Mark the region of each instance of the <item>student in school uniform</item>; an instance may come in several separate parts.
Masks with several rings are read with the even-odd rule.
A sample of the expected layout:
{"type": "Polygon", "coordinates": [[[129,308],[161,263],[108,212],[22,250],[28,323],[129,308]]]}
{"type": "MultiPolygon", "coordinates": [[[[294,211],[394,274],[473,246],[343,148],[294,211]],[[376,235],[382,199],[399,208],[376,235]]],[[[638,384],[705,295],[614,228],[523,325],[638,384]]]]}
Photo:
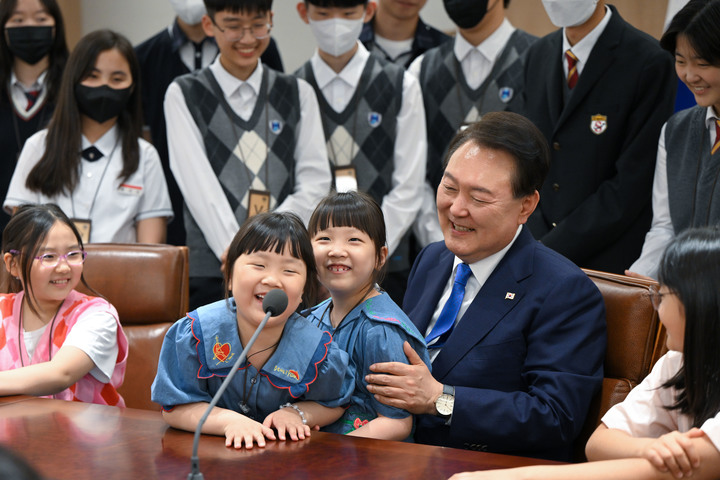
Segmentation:
{"type": "MultiPolygon", "coordinates": [[[[0,26],[2,30],[0,37],[0,200],[4,199],[20,152],[29,137],[46,126],[52,115],[63,70],[68,57],[63,20],[59,6],[55,0],[3,0],[0,4],[0,26]]],[[[0,234],[11,217],[0,210],[0,234]]]]}
{"type": "Polygon", "coordinates": [[[132,44],[124,36],[109,30],[98,30],[83,37],[74,48],[63,75],[56,108],[47,129],[38,132],[28,139],[21,153],[3,205],[6,212],[11,213],[24,203],[55,203],[70,217],[82,236],[84,243],[110,242],[123,243],[164,243],[167,223],[172,217],[172,210],[165,180],[157,153],[151,145],[140,137],[141,129],[140,74],[132,44]]]}
{"type": "Polygon", "coordinates": [[[275,209],[294,212],[307,222],[316,204],[330,189],[331,177],[317,102],[313,89],[306,82],[265,67],[259,59],[269,44],[272,25],[272,0],[205,0],[206,12],[201,21],[206,34],[215,38],[220,54],[208,68],[177,78],[168,88],[165,100],[170,166],[184,199],[186,240],[190,250],[190,309],[224,298],[221,265],[224,253],[242,222],[254,214],[275,209]]]}
{"type": "Polygon", "coordinates": [[[397,303],[402,300],[410,268],[408,232],[419,209],[425,169],[426,146],[425,119],[421,93],[417,80],[400,67],[368,52],[358,39],[362,26],[373,16],[375,4],[366,0],[306,0],[298,3],[297,8],[302,19],[310,25],[318,45],[317,53],[295,73],[314,87],[319,101],[328,152],[334,175],[335,187],[338,191],[359,190],[367,192],[381,205],[386,222],[389,256],[388,275],[382,286],[397,303]]]}
{"type": "MultiPolygon", "coordinates": [[[[169,0],[177,15],[172,24],[136,47],[143,83],[142,97],[144,120],[144,135],[151,139],[160,156],[173,206],[174,220],[168,226],[168,244],[185,245],[185,230],[183,218],[183,198],[169,167],[169,161],[165,118],[163,110],[163,102],[166,90],[175,78],[209,66],[218,55],[218,48],[213,37],[206,36],[201,21],[206,10],[202,0],[169,0]]],[[[279,52],[273,39],[261,58],[265,65],[282,72],[283,67],[279,52]]]]}
{"type": "Polygon", "coordinates": [[[661,256],[667,245],[676,235],[688,228],[720,224],[720,196],[715,197],[720,170],[720,31],[716,28],[720,19],[720,0],[693,0],[675,16],[661,40],[661,46],[674,55],[676,72],[680,80],[693,92],[697,105],[674,114],[663,127],[659,140],[652,197],[653,209],[653,221],[644,241],[642,253],[625,274],[656,277],[661,256]]]}
{"type": "Polygon", "coordinates": [[[383,57],[387,60],[407,68],[413,60],[426,51],[448,41],[451,37],[445,33],[431,26],[424,23],[419,14],[420,10],[425,6],[427,0],[381,0],[377,5],[375,14],[371,20],[364,24],[359,39],[369,51],[383,57]]]}
{"type": "Polygon", "coordinates": [[[518,110],[524,86],[522,77],[524,53],[537,38],[515,27],[505,18],[505,11],[511,0],[478,1],[474,0],[444,0],[445,10],[459,30],[453,41],[428,51],[411,64],[409,72],[419,78],[425,107],[428,137],[427,184],[424,188],[422,209],[413,229],[421,246],[443,239],[436,212],[435,193],[442,177],[443,161],[450,141],[461,128],[479,120],[483,114],[494,111],[518,110]]]}
{"type": "Polygon", "coordinates": [[[621,274],[639,254],[651,219],[651,193],[654,164],[661,127],[672,113],[677,80],[674,76],[671,56],[660,48],[658,41],[635,28],[622,19],[617,9],[601,0],[543,0],[543,4],[553,24],[562,28],[540,39],[529,49],[524,74],[525,84],[523,113],[542,131],[551,149],[550,171],[540,193],[540,204],[527,222],[536,239],[583,267],[621,274]]]}

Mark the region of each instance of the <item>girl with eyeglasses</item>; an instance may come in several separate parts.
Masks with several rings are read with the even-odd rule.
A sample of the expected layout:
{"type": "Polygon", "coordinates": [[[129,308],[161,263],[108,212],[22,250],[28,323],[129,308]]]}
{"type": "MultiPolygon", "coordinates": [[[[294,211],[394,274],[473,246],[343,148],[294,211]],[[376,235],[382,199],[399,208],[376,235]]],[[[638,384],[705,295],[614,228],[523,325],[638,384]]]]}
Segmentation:
{"type": "Polygon", "coordinates": [[[90,291],[82,275],[86,255],[80,235],[72,222],[55,204],[20,206],[5,228],[2,238],[2,256],[5,267],[12,277],[10,288],[14,293],[0,294],[0,396],[23,394],[118,406],[125,406],[124,401],[117,391],[124,378],[129,343],[120,326],[116,309],[102,297],[81,294],[74,289],[81,281],[90,291]]]}

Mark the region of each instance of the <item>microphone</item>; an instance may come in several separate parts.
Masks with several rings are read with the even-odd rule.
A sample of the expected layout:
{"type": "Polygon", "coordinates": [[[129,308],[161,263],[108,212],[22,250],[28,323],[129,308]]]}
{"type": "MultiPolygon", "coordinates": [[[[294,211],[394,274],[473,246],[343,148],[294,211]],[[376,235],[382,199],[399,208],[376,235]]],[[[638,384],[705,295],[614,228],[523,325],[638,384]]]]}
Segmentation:
{"type": "Polygon", "coordinates": [[[235,362],[231,370],[212,399],[208,407],[199,421],[194,434],[193,448],[192,452],[191,461],[192,472],[188,474],[188,480],[204,480],[204,476],[199,469],[198,447],[202,428],[207,418],[212,410],[216,405],[229,384],[235,375],[239,367],[247,357],[247,353],[270,318],[277,316],[284,312],[288,304],[288,298],[284,291],[279,289],[273,289],[267,293],[263,300],[263,310],[266,314],[250,339],[235,362]]]}

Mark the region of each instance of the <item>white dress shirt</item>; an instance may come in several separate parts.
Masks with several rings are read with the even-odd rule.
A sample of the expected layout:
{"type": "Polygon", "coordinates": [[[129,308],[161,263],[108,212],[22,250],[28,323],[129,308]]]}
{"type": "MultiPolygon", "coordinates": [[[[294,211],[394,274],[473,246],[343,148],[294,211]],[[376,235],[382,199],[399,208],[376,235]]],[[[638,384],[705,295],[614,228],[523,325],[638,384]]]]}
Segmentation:
{"type": "MultiPolygon", "coordinates": [[[[164,108],[167,125],[170,166],[190,212],[205,236],[207,242],[219,260],[239,229],[239,224],[207,157],[202,136],[189,111],[180,86],[174,81],[168,88],[165,98],[164,108]]],[[[295,190],[277,207],[277,211],[291,211],[299,215],[306,224],[318,201],[327,194],[330,188],[331,178],[318,104],[313,88],[305,81],[297,79],[301,112],[294,153],[295,163],[295,190]]],[[[255,107],[262,81],[263,68],[261,61],[246,82],[236,78],[223,67],[219,56],[209,68],[222,90],[226,101],[235,113],[245,120],[249,119],[255,107]]]]}
{"type": "Polygon", "coordinates": [[[606,14],[598,25],[590,32],[578,42],[571,47],[563,28],[563,48],[561,54],[564,74],[566,79],[568,74],[568,65],[565,56],[565,52],[569,49],[577,58],[576,68],[579,76],[582,72],[588,60],[594,46],[606,27],[610,20],[612,13],[610,8],[606,6],[606,14]]]}
{"type": "Polygon", "coordinates": [[[40,74],[35,82],[31,85],[27,86],[21,83],[17,77],[14,71],[11,71],[10,88],[11,98],[15,108],[16,113],[25,120],[27,120],[32,117],[43,107],[47,93],[46,82],[47,70],[40,74]],[[39,90],[40,94],[30,109],[27,109],[28,99],[25,93],[35,90],[39,90]]]}
{"type": "MultiPolygon", "coordinates": [[[[420,86],[416,78],[405,72],[403,79],[402,104],[398,114],[395,144],[393,159],[394,165],[390,190],[382,200],[381,206],[385,219],[389,254],[393,253],[405,233],[411,226],[421,204],[422,198],[421,194],[426,172],[427,143],[424,107],[420,86]]],[[[325,99],[337,113],[344,111],[353,97],[370,54],[359,41],[356,53],[340,73],[335,73],[320,57],[317,50],[311,59],[311,63],[316,81],[325,99]]]]}
{"type": "MultiPolygon", "coordinates": [[[[522,229],[522,225],[518,227],[515,235],[509,244],[499,251],[474,263],[468,265],[472,272],[466,284],[465,291],[460,309],[455,321],[455,327],[460,322],[463,316],[489,277],[515,241],[522,229]]],[[[424,336],[428,336],[434,327],[443,309],[451,294],[458,265],[463,261],[456,256],[454,262],[452,271],[437,305],[424,336]]],[[[442,348],[429,349],[431,362],[434,361],[442,348]]],[[[437,338],[429,343],[431,345],[437,341],[437,338]]]]}
{"type": "MultiPolygon", "coordinates": [[[[657,273],[662,255],[669,242],[675,237],[674,229],[670,213],[667,172],[667,153],[665,143],[665,137],[666,123],[662,128],[659,139],[652,194],[653,217],[650,229],[646,235],[640,257],[630,266],[629,270],[652,277],[657,279],[657,273]]],[[[712,106],[707,108],[705,123],[710,139],[710,146],[714,145],[716,137],[715,121],[717,117],[712,106]]]]}

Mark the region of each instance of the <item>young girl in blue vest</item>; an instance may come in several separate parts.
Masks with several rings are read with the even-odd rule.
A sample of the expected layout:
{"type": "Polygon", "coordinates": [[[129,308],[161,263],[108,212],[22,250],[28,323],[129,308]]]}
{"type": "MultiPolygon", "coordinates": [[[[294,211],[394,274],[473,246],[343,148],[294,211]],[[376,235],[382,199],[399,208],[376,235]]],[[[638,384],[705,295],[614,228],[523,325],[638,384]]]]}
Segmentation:
{"type": "Polygon", "coordinates": [[[173,325],[168,332],[161,350],[158,372],[152,387],[152,399],[163,407],[163,417],[172,427],[193,431],[220,386],[265,315],[262,306],[263,298],[270,290],[281,289],[288,295],[288,306],[282,314],[272,317],[249,350],[247,358],[203,426],[202,433],[225,436],[227,446],[253,448],[254,444],[264,448],[266,440],[285,440],[287,435],[294,441],[308,437],[312,428],[329,424],[339,418],[352,390],[351,380],[346,377],[348,357],[333,341],[330,334],[316,328],[296,312],[304,298],[313,297],[316,272],[309,236],[301,220],[292,213],[261,213],[247,220],[231,242],[224,267],[226,299],[200,307],[173,325]]]}
{"type": "Polygon", "coordinates": [[[72,223],[56,205],[43,205],[27,205],[20,207],[3,232],[2,251],[4,266],[11,276],[10,289],[17,293],[0,294],[0,395],[26,394],[110,405],[124,406],[124,401],[116,390],[123,382],[129,345],[119,323],[116,309],[103,298],[81,294],[74,289],[81,281],[89,289],[82,276],[85,257],[82,240],[72,223]]]}
{"type": "Polygon", "coordinates": [[[624,479],[633,480],[675,478],[716,479],[720,470],[720,352],[720,291],[716,288],[720,281],[720,229],[707,228],[686,230],[670,243],[661,261],[659,269],[659,287],[652,296],[653,303],[666,330],[668,353],[660,358],[649,375],[621,402],[607,412],[586,445],[586,455],[592,462],[566,466],[548,466],[466,473],[453,476],[452,480],[467,479],[624,479]]]}
{"type": "Polygon", "coordinates": [[[153,146],[140,138],[142,121],[138,62],[131,44],[125,37],[109,30],[98,30],[83,37],[74,48],[63,75],[56,109],[48,127],[29,138],[22,150],[3,206],[8,213],[23,203],[56,203],[74,222],[85,242],[163,243],[166,235],[166,224],[172,213],[167,187],[158,155],[153,146]]]}
{"type": "MultiPolygon", "coordinates": [[[[26,140],[33,134],[47,125],[53,111],[62,73],[69,54],[65,39],[64,24],[60,9],[55,0],[3,0],[0,4],[0,26],[2,30],[0,37],[0,153],[0,201],[4,200],[19,154],[26,140]]],[[[8,221],[10,216],[0,211],[0,233],[8,221]]]]}
{"type": "Polygon", "coordinates": [[[320,283],[327,289],[332,297],[310,310],[308,320],[332,333],[334,341],[350,355],[349,367],[354,377],[354,390],[350,404],[340,420],[323,430],[375,438],[402,440],[410,435],[413,423],[412,415],[406,411],[380,403],[368,391],[364,376],[370,372],[369,365],[381,362],[408,362],[403,349],[404,343],[408,342],[419,353],[426,364],[430,364],[424,340],[416,328],[390,296],[379,288],[387,258],[384,217],[379,206],[369,195],[359,192],[334,193],[321,201],[312,215],[309,226],[320,283]]]}

